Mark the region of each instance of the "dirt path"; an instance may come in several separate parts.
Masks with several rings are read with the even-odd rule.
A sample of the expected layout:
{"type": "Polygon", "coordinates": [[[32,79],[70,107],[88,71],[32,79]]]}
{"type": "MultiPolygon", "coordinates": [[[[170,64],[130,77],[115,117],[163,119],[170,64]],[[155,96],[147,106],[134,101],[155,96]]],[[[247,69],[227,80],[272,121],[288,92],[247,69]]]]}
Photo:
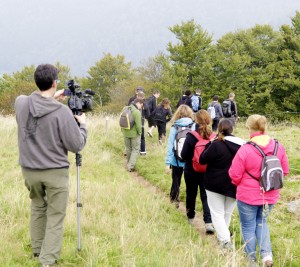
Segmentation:
{"type": "MultiPolygon", "coordinates": [[[[157,187],[153,185],[149,182],[143,177],[141,176],[136,172],[131,172],[130,174],[138,183],[142,185],[153,194],[158,194],[161,196],[168,202],[170,201],[168,197],[165,192],[164,192],[157,187]]],[[[205,234],[205,230],[203,218],[203,214],[197,211],[196,214],[193,225],[202,237],[208,236],[205,234]]],[[[186,216],[186,212],[185,203],[180,201],[180,205],[178,210],[185,216],[186,216]]]]}

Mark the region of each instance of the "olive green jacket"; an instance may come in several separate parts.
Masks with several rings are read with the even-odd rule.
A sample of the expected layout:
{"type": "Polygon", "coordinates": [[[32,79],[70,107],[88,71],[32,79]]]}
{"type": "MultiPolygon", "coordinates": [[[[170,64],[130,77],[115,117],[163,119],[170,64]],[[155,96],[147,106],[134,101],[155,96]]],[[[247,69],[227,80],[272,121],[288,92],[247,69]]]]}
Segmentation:
{"type": "Polygon", "coordinates": [[[135,137],[139,135],[141,135],[142,131],[142,126],[141,111],[133,104],[132,103],[129,107],[131,108],[133,117],[135,122],[133,127],[130,130],[126,129],[121,129],[124,136],[124,137],[131,138],[135,137]]]}

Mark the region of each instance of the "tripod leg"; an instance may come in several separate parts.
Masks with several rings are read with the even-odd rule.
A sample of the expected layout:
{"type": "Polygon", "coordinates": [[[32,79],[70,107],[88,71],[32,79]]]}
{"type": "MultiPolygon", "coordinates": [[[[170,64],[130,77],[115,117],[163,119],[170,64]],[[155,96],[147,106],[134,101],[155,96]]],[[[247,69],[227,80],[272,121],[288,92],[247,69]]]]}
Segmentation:
{"type": "Polygon", "coordinates": [[[82,206],[81,202],[80,201],[80,173],[81,159],[81,155],[78,153],[76,153],[76,157],[77,175],[77,215],[78,233],[78,251],[81,251],[81,235],[80,218],[80,209],[82,206]]]}

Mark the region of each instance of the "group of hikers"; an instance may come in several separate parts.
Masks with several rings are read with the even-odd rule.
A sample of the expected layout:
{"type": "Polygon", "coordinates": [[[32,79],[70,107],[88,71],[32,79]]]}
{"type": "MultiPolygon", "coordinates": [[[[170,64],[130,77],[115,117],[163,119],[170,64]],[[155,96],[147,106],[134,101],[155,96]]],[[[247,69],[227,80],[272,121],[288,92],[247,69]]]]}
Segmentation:
{"type": "Polygon", "coordinates": [[[232,234],[229,229],[232,214],[237,204],[240,220],[245,253],[250,266],[258,266],[256,252],[256,245],[258,244],[260,256],[264,267],[273,266],[273,259],[270,236],[267,221],[267,217],[278,200],[281,186],[273,185],[273,181],[267,179],[268,187],[262,187],[261,181],[262,171],[262,164],[269,155],[276,158],[280,167],[273,168],[275,179],[282,182],[283,176],[287,175],[289,171],[288,159],[283,145],[267,134],[267,120],[265,116],[255,114],[248,117],[246,121],[246,126],[249,131],[249,142],[233,135],[233,131],[237,121],[237,106],[234,100],[234,93],[229,93],[229,98],[220,104],[215,94],[205,110],[202,105],[201,92],[198,88],[193,96],[188,89],[176,105],[176,111],[172,114],[169,100],[165,97],[159,106],[155,103],[160,95],[158,91],[154,91],[153,95],[145,101],[144,91],[138,86],[136,96],[127,103],[132,107],[132,112],[136,125],[129,130],[122,129],[125,141],[128,171],[134,171],[135,163],[139,153],[146,154],[145,147],[141,145],[144,138],[144,119],[148,119],[149,129],[147,133],[151,138],[153,128],[158,125],[159,142],[163,142],[166,136],[166,124],[169,120],[172,124],[168,137],[166,159],[166,174],[171,174],[172,180],[170,192],[170,201],[178,208],[180,203],[179,199],[181,180],[183,173],[186,186],[186,213],[189,224],[194,224],[196,200],[199,188],[206,233],[211,234],[216,233],[218,242],[222,250],[229,251],[234,251],[234,244],[231,239],[232,234]],[[163,110],[164,114],[156,117],[156,113],[160,114],[159,108],[163,110]],[[159,116],[164,117],[163,121],[158,119],[159,116]],[[158,122],[164,125],[159,126],[158,122]]]}
{"type": "MultiPolygon", "coordinates": [[[[273,266],[272,249],[267,221],[267,217],[278,200],[283,176],[287,175],[289,170],[288,161],[284,147],[276,140],[270,137],[266,132],[267,118],[257,114],[249,116],[246,122],[251,142],[246,142],[232,134],[237,113],[233,106],[227,105],[220,111],[218,107],[218,97],[214,96],[206,111],[202,107],[202,102],[199,92],[195,91],[195,98],[188,91],[182,98],[187,102],[179,104],[173,116],[170,107],[170,101],[165,97],[159,106],[156,101],[161,94],[157,90],[145,101],[144,88],[138,87],[135,96],[130,100],[125,119],[130,126],[122,128],[125,142],[128,171],[133,171],[139,154],[146,155],[144,130],[145,118],[149,125],[148,136],[152,137],[152,130],[157,126],[161,144],[166,138],[166,122],[172,121],[168,138],[166,161],[166,173],[171,174],[172,182],[170,193],[170,200],[178,209],[181,178],[183,173],[186,185],[186,211],[188,222],[192,224],[194,219],[197,192],[199,187],[203,210],[203,218],[207,233],[216,233],[221,248],[229,251],[234,249],[229,228],[232,213],[237,203],[246,255],[250,266],[257,266],[256,249],[257,243],[264,267],[273,266]],[[230,111],[232,115],[227,118],[223,114],[230,111]],[[212,129],[213,121],[217,124],[212,129]]],[[[41,64],[35,69],[34,78],[37,88],[31,95],[19,95],[15,101],[15,109],[18,133],[19,162],[31,202],[30,223],[30,231],[32,255],[44,267],[55,266],[60,255],[63,238],[63,225],[66,213],[69,191],[69,169],[68,151],[79,153],[84,147],[88,137],[85,114],[75,114],[65,105],[59,102],[66,98],[63,90],[57,90],[59,70],[52,64],[41,64]]]]}

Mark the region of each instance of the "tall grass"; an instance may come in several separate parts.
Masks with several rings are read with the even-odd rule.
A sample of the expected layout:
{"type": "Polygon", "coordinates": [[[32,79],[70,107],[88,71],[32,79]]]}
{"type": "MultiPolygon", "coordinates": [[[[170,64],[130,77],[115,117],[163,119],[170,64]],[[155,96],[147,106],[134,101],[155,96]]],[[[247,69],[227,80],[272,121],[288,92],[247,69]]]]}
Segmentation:
{"type": "MultiPolygon", "coordinates": [[[[81,252],[77,252],[77,192],[75,156],[70,153],[70,194],[66,219],[63,246],[59,266],[245,266],[239,231],[238,214],[234,215],[232,226],[237,249],[235,253],[225,255],[217,248],[215,236],[204,236],[188,224],[184,215],[180,213],[166,199],[171,183],[170,178],[164,174],[165,147],[158,145],[155,139],[147,140],[147,156],[138,159],[137,168],[139,173],[164,193],[155,193],[137,182],[125,169],[124,147],[122,135],[119,129],[116,118],[109,116],[92,116],[88,113],[88,142],[82,153],[82,165],[80,169],[80,189],[83,206],[81,210],[81,252]]],[[[11,117],[1,117],[0,133],[1,173],[0,186],[0,234],[2,242],[0,249],[0,266],[38,266],[37,262],[33,260],[31,254],[29,230],[30,202],[18,164],[17,135],[15,119],[11,117]]],[[[273,211],[270,220],[274,252],[277,266],[299,266],[300,262],[299,255],[300,247],[296,242],[299,238],[299,218],[287,213],[286,204],[296,193],[299,198],[300,187],[297,178],[287,182],[282,192],[282,198],[273,211]]],[[[271,131],[287,148],[289,156],[299,165],[299,154],[293,142],[300,129],[275,129],[271,131]]],[[[247,136],[246,131],[238,127],[239,135],[247,136]]],[[[181,197],[184,198],[184,183],[181,197]]]]}

